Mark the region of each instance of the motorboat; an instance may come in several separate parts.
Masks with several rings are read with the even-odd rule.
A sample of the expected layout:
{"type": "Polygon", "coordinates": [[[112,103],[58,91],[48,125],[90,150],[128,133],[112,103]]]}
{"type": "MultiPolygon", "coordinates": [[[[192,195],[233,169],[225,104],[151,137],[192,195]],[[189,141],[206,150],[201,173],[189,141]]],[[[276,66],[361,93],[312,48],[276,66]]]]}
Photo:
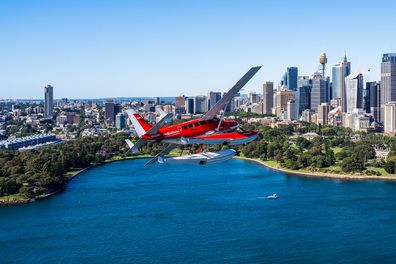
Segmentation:
{"type": "Polygon", "coordinates": [[[164,164],[201,164],[201,165],[219,162],[222,162],[230,159],[238,153],[233,149],[225,149],[220,151],[212,152],[204,152],[196,154],[189,155],[176,157],[158,157],[158,162],[164,164]]]}
{"type": "Polygon", "coordinates": [[[266,199],[277,199],[278,197],[276,193],[273,194],[268,196],[267,195],[266,199]]]}

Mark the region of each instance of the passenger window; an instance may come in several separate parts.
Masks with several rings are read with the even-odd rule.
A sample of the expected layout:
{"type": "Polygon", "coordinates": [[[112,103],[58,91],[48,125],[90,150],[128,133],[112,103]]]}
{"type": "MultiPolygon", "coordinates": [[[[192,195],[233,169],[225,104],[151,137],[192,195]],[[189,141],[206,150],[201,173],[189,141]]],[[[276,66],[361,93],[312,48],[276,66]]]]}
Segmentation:
{"type": "Polygon", "coordinates": [[[197,122],[193,124],[196,126],[200,126],[199,122],[197,122]]]}
{"type": "Polygon", "coordinates": [[[184,129],[187,129],[187,126],[186,125],[182,125],[183,130],[184,129]]]}
{"type": "Polygon", "coordinates": [[[193,124],[188,124],[188,127],[191,128],[193,127],[193,124]]]}
{"type": "Polygon", "coordinates": [[[206,123],[206,121],[200,121],[201,126],[202,125],[205,125],[206,123]]]}

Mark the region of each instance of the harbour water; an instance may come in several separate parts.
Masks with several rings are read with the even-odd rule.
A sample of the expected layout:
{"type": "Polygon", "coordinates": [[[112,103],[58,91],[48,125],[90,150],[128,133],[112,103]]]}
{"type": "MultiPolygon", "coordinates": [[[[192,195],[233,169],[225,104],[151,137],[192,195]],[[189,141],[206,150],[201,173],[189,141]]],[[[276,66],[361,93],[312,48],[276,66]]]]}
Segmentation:
{"type": "Polygon", "coordinates": [[[143,166],[145,159],[116,162],[88,170],[71,181],[63,192],[38,202],[0,207],[0,263],[233,263],[396,263],[396,183],[381,181],[345,181],[294,176],[269,169],[255,163],[235,159],[222,163],[203,166],[187,166],[165,165],[143,166]],[[274,192],[278,195],[278,199],[263,199],[274,192]]]}

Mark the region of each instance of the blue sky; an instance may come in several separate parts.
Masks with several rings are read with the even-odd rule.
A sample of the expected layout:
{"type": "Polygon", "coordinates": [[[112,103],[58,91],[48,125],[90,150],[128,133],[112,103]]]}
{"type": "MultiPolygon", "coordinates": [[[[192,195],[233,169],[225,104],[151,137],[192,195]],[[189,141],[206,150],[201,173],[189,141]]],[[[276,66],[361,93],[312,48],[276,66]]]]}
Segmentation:
{"type": "Polygon", "coordinates": [[[261,64],[262,68],[244,90],[261,92],[264,80],[278,83],[287,66],[298,66],[300,75],[311,75],[318,67],[319,54],[326,51],[328,58],[328,69],[346,53],[352,64],[352,71],[359,70],[365,74],[365,80],[378,80],[380,76],[380,62],[383,53],[396,51],[396,19],[394,12],[396,5],[394,1],[323,1],[112,1],[36,1],[2,0],[0,6],[0,98],[43,98],[43,88],[47,83],[54,86],[55,98],[89,98],[131,96],[165,96],[206,94],[209,90],[226,91],[252,66],[261,64]]]}

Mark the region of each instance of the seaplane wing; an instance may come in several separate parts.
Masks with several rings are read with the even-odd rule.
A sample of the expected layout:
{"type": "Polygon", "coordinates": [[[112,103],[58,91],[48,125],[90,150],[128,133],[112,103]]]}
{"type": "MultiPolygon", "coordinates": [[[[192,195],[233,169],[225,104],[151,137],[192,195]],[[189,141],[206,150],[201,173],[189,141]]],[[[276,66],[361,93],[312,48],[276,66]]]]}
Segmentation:
{"type": "Polygon", "coordinates": [[[217,116],[220,112],[220,111],[224,110],[227,105],[230,101],[246,84],[257,72],[261,67],[262,66],[255,66],[257,67],[252,67],[229,91],[200,119],[203,120],[208,120],[212,119],[217,116]]]}
{"type": "Polygon", "coordinates": [[[180,141],[184,144],[201,144],[205,145],[216,144],[220,144],[235,145],[244,144],[254,140],[258,137],[258,132],[256,131],[247,131],[243,132],[239,132],[219,133],[215,133],[208,135],[204,135],[196,137],[188,138],[184,138],[180,141]]]}

